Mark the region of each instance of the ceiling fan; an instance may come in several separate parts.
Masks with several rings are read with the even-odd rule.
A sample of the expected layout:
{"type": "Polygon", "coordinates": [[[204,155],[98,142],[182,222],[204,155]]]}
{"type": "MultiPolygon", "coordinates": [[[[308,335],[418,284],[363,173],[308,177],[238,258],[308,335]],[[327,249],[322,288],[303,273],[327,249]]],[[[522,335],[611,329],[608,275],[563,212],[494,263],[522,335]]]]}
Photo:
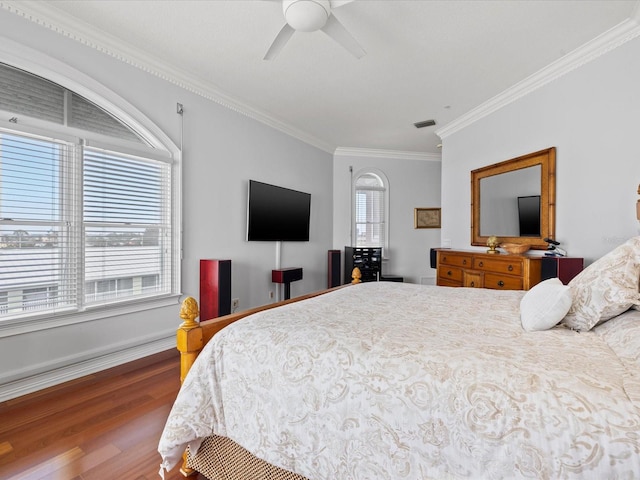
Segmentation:
{"type": "Polygon", "coordinates": [[[282,1],[282,7],[286,23],[276,37],[265,55],[264,60],[271,60],[275,58],[296,31],[305,32],[310,32],[321,30],[338,43],[357,58],[363,57],[366,53],[356,40],[346,29],[333,14],[332,10],[349,3],[354,0],[269,0],[273,1],[282,1]]]}

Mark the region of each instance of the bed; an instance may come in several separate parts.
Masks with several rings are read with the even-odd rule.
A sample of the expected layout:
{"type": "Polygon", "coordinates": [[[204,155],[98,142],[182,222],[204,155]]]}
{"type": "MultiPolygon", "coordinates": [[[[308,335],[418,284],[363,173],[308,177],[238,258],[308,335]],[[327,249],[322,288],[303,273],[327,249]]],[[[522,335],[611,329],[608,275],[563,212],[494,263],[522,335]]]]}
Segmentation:
{"type": "Polygon", "coordinates": [[[260,311],[199,323],[193,322],[194,300],[182,309],[183,326],[177,335],[187,373],[158,445],[165,470],[186,458],[184,474],[197,470],[211,479],[363,479],[636,478],[640,477],[640,267],[640,237],[635,237],[588,267],[567,286],[554,279],[540,283],[528,292],[430,286],[391,282],[373,282],[347,286],[260,311]]]}

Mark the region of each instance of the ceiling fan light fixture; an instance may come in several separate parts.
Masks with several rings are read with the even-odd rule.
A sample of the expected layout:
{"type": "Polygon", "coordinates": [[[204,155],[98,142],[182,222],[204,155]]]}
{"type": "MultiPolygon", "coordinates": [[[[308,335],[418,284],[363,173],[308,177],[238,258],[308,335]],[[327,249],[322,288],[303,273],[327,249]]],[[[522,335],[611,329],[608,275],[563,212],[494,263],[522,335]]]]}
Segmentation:
{"type": "Polygon", "coordinates": [[[312,32],[321,29],[326,23],[329,17],[331,9],[329,0],[290,0],[283,2],[283,10],[286,21],[295,31],[312,32]]]}

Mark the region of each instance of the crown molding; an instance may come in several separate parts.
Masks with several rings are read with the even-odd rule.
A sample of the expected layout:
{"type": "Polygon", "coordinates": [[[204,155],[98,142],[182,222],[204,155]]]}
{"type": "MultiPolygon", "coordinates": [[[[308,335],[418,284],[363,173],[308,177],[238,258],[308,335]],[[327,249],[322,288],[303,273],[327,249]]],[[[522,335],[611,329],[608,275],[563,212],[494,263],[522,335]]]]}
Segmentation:
{"type": "Polygon", "coordinates": [[[405,160],[441,161],[441,155],[439,154],[413,152],[375,149],[341,147],[337,147],[334,153],[334,156],[366,157],[369,158],[379,158],[405,160]]]}
{"type": "Polygon", "coordinates": [[[73,21],[67,16],[60,13],[43,1],[25,0],[0,0],[0,9],[6,10],[19,16],[132,66],[240,114],[260,122],[328,153],[332,153],[335,147],[315,137],[266,113],[254,108],[222,91],[212,83],[203,81],[182,71],[173,68],[159,58],[133,48],[114,36],[96,30],[83,22],[77,20],[73,21]]]}
{"type": "Polygon", "coordinates": [[[639,36],[640,36],[640,2],[638,2],[633,16],[547,66],[501,93],[478,106],[434,132],[441,138],[444,138],[472,124],[534,91],[639,36]]]}

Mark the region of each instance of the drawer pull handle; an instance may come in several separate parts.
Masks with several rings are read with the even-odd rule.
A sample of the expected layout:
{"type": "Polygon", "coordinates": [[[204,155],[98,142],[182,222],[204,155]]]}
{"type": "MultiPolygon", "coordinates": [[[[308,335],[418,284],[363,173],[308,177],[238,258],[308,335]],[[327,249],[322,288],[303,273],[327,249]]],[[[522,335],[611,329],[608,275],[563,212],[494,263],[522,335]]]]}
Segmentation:
{"type": "Polygon", "coordinates": [[[475,287],[475,283],[473,280],[470,285],[471,287],[475,287]]]}
{"type": "Polygon", "coordinates": [[[503,287],[504,286],[504,282],[501,280],[497,282],[497,284],[499,287],[503,287]]]}
{"type": "Polygon", "coordinates": [[[465,265],[466,265],[467,262],[466,259],[463,259],[463,260],[462,264],[465,265]]]}
{"type": "Polygon", "coordinates": [[[479,267],[483,267],[483,263],[481,260],[479,263],[479,267]]]}
{"type": "Polygon", "coordinates": [[[452,271],[448,271],[447,274],[449,276],[453,275],[452,274],[452,271]]]}
{"type": "Polygon", "coordinates": [[[511,265],[509,265],[508,268],[509,271],[513,271],[513,266],[511,265]]]}

